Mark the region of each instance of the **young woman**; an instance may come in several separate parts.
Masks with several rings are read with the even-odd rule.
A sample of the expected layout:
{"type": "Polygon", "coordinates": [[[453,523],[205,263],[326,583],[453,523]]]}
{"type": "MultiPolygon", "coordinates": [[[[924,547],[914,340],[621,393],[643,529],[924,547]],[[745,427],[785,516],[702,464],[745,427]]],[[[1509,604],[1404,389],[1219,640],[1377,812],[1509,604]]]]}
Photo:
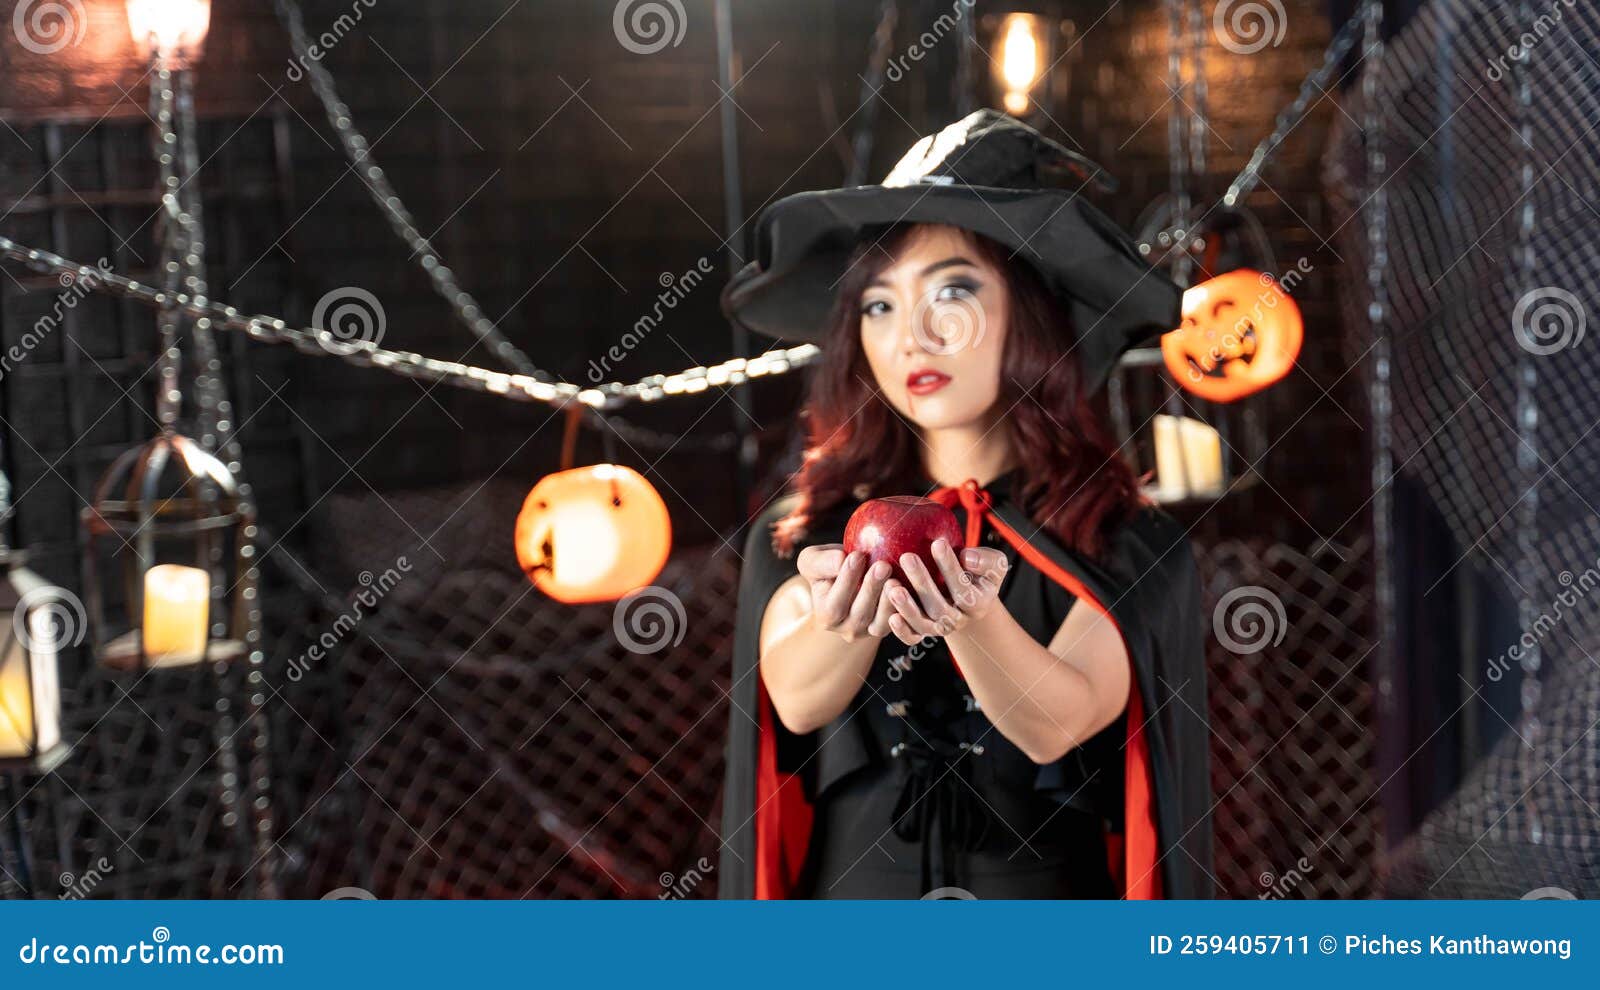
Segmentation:
{"type": "Polygon", "coordinates": [[[1182,530],[1147,504],[1092,400],[1118,355],[1136,341],[1177,325],[1177,289],[1144,266],[1124,236],[1075,194],[1042,187],[1045,168],[1063,165],[1091,180],[1094,168],[1014,120],[985,110],[917,144],[882,186],[804,194],[775,203],[758,223],[758,259],[728,286],[724,308],[754,330],[823,346],[805,410],[810,441],[793,489],[753,525],[741,578],[720,879],[725,896],[845,898],[1207,896],[1211,888],[1206,709],[1198,583],[1182,530]],[[932,570],[913,554],[898,561],[905,578],[841,544],[847,518],[867,498],[924,494],[957,510],[965,529],[964,548],[936,541],[932,570]]]}

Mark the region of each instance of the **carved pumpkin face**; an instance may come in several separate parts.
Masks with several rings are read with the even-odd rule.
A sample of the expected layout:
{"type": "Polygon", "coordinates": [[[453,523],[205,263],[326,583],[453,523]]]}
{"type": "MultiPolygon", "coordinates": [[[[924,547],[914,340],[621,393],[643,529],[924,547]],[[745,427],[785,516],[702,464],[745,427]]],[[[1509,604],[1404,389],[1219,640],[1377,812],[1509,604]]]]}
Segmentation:
{"type": "Polygon", "coordinates": [[[1270,276],[1244,268],[1214,277],[1185,291],[1183,298],[1181,327],[1162,336],[1162,352],[1167,369],[1183,388],[1202,398],[1217,402],[1231,402],[1262,390],[1288,375],[1302,346],[1303,322],[1298,307],[1270,276]]]}
{"type": "Polygon", "coordinates": [[[560,472],[543,477],[529,493],[515,524],[515,547],[520,567],[540,591],[559,601],[570,604],[611,601],[652,583],[666,562],[671,546],[670,518],[659,494],[644,477],[627,467],[600,464],[560,472]]]}

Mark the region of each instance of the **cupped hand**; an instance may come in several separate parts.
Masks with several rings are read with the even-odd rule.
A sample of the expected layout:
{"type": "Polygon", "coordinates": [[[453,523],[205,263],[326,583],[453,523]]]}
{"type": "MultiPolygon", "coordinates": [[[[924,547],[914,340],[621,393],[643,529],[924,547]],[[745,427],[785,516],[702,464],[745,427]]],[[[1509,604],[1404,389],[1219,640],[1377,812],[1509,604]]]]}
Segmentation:
{"type": "Polygon", "coordinates": [[[1005,554],[993,548],[971,547],[957,553],[945,539],[934,541],[932,551],[946,590],[941,590],[923,560],[915,554],[904,554],[899,563],[912,587],[906,588],[897,580],[888,580],[883,597],[894,609],[888,620],[890,631],[905,644],[912,645],[928,637],[945,637],[988,615],[998,601],[999,590],[1008,566],[1005,554]]]}
{"type": "Polygon", "coordinates": [[[812,620],[817,628],[836,634],[849,643],[865,637],[881,638],[890,632],[889,619],[893,610],[882,591],[893,570],[886,562],[879,561],[869,566],[867,555],[859,551],[846,553],[843,544],[823,544],[803,548],[797,556],[797,570],[807,583],[811,592],[812,620]]]}

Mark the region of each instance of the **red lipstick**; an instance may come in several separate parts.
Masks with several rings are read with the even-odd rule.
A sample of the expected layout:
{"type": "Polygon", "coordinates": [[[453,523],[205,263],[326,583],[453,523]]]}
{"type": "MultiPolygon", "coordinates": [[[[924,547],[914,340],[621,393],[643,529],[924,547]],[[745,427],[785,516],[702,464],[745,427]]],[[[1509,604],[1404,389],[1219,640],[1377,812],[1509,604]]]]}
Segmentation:
{"type": "Polygon", "coordinates": [[[951,376],[937,370],[923,368],[914,370],[907,376],[906,385],[909,392],[914,395],[922,396],[931,395],[944,387],[952,381],[951,376]]]}

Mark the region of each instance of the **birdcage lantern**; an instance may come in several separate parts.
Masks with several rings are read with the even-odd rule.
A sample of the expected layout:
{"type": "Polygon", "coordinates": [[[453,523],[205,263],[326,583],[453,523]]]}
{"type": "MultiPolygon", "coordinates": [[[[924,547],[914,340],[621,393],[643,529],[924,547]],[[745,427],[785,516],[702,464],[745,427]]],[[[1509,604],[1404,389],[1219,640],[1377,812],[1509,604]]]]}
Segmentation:
{"type": "Polygon", "coordinates": [[[253,506],[239,495],[237,480],[225,465],[191,439],[166,431],[144,445],[120,455],[97,484],[93,503],[84,510],[86,601],[95,654],[101,664],[114,669],[138,671],[233,660],[244,654],[249,601],[257,594],[250,567],[256,530],[253,506]]]}
{"type": "Polygon", "coordinates": [[[62,761],[68,749],[62,736],[59,682],[59,653],[82,635],[83,626],[81,607],[72,596],[23,566],[24,554],[0,546],[0,674],[0,770],[46,772],[62,761]]]}

